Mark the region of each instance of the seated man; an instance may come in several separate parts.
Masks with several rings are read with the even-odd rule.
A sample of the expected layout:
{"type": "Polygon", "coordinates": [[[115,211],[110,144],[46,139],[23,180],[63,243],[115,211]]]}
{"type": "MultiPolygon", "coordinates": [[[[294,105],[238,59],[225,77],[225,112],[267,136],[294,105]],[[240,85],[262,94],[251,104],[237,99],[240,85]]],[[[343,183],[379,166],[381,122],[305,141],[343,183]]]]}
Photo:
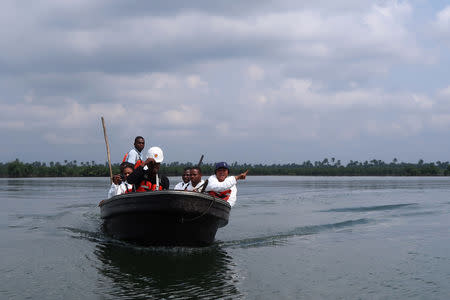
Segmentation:
{"type": "Polygon", "coordinates": [[[163,160],[163,153],[161,148],[157,147],[151,147],[147,153],[147,158],[145,162],[141,165],[135,168],[133,172],[129,175],[127,179],[128,183],[134,184],[137,192],[153,191],[158,190],[165,190],[169,189],[169,179],[164,175],[158,174],[160,168],[160,164],[163,160]]]}
{"type": "Polygon", "coordinates": [[[236,201],[237,190],[236,186],[237,180],[245,180],[248,170],[236,176],[228,176],[229,172],[229,168],[227,162],[220,162],[215,165],[215,174],[210,176],[208,179],[208,183],[205,190],[211,195],[222,199],[228,202],[233,207],[236,201]]]}
{"type": "Polygon", "coordinates": [[[135,139],[134,144],[134,148],[129,151],[123,158],[123,162],[127,162],[131,163],[136,166],[136,167],[142,163],[142,157],[141,153],[145,146],[145,141],[143,137],[138,135],[135,139]]]}
{"type": "Polygon", "coordinates": [[[190,168],[188,167],[186,167],[182,176],[182,182],[179,182],[176,186],[175,184],[174,190],[186,190],[187,186],[189,185],[190,179],[190,168]]]}
{"type": "Polygon", "coordinates": [[[190,181],[186,189],[188,191],[199,191],[203,185],[204,184],[204,180],[202,180],[202,173],[200,167],[194,167],[190,169],[190,181]]]}
{"type": "Polygon", "coordinates": [[[108,193],[108,198],[111,198],[113,196],[127,193],[135,191],[133,185],[129,184],[127,181],[127,177],[132,173],[134,169],[134,165],[130,163],[126,162],[122,162],[120,166],[120,171],[121,171],[120,175],[114,175],[113,178],[113,182],[110,189],[108,193]]]}

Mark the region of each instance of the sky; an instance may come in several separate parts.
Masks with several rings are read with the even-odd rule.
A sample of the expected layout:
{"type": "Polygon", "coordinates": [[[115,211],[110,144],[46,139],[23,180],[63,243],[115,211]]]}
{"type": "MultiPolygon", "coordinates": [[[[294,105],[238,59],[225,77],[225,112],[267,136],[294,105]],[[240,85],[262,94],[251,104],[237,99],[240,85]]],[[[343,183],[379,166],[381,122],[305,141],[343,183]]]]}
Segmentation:
{"type": "Polygon", "coordinates": [[[105,162],[107,155],[100,118],[105,118],[113,162],[120,162],[124,154],[131,149],[135,136],[142,135],[146,140],[145,153],[150,146],[159,146],[164,150],[165,162],[197,162],[203,153],[205,162],[225,161],[243,163],[299,163],[333,157],[342,161],[379,159],[388,162],[395,159],[406,162],[450,160],[450,4],[445,1],[387,1],[345,0],[338,1],[256,0],[241,1],[225,0],[170,1],[50,0],[33,1],[3,0],[0,12],[0,163],[17,159],[27,162],[40,161],[44,162],[69,160],[105,162]]]}

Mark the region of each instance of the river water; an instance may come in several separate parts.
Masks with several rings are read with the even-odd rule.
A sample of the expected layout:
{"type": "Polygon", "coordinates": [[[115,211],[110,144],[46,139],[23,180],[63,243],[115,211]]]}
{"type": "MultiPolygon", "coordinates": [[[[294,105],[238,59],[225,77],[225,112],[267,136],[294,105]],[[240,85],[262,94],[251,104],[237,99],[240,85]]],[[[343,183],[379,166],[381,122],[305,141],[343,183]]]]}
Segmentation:
{"type": "MultiPolygon", "coordinates": [[[[152,248],[138,247],[112,239],[102,233],[98,202],[104,198],[109,187],[108,178],[72,178],[0,179],[0,299],[285,299],[450,299],[450,178],[348,177],[249,177],[244,181],[239,181],[237,202],[231,213],[229,225],[218,230],[215,245],[205,248],[152,248]]],[[[173,187],[179,178],[170,178],[173,187]]]]}

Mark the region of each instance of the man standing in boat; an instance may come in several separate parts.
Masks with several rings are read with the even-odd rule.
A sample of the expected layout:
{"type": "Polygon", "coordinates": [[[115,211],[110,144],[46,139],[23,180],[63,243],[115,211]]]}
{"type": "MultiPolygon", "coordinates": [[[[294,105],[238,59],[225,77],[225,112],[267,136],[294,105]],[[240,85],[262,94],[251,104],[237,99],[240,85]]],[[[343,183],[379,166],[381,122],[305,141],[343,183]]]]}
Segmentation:
{"type": "Polygon", "coordinates": [[[225,162],[220,162],[215,164],[215,174],[210,176],[207,181],[208,181],[205,191],[214,196],[222,199],[228,202],[233,207],[236,201],[237,191],[236,185],[238,180],[245,180],[248,170],[236,176],[229,176],[229,165],[225,162]]]}
{"type": "Polygon", "coordinates": [[[190,169],[190,183],[189,181],[187,188],[186,186],[186,190],[191,191],[199,191],[202,186],[203,186],[204,182],[204,180],[202,180],[202,173],[200,167],[194,167],[190,169]]]}
{"type": "Polygon", "coordinates": [[[130,174],[127,179],[128,183],[134,184],[136,188],[136,192],[140,192],[161,190],[165,190],[169,189],[170,182],[168,178],[164,175],[158,174],[160,167],[160,165],[164,158],[162,149],[158,147],[151,147],[147,153],[147,159],[130,174]]]}
{"type": "Polygon", "coordinates": [[[141,136],[136,136],[134,144],[134,148],[129,151],[124,157],[122,162],[128,162],[136,166],[142,164],[142,155],[141,153],[145,146],[145,141],[143,137],[141,136]]]}
{"type": "Polygon", "coordinates": [[[187,166],[184,170],[182,177],[182,181],[175,185],[174,190],[186,190],[190,182],[190,168],[188,167],[187,166]]]}

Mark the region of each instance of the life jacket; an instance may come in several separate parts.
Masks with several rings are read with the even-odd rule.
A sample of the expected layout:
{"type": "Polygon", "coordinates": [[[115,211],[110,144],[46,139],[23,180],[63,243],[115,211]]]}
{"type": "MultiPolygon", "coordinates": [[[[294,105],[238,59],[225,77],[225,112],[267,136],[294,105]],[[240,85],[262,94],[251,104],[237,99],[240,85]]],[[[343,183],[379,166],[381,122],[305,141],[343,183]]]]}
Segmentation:
{"type": "Polygon", "coordinates": [[[230,197],[231,193],[231,189],[228,190],[220,192],[209,191],[208,193],[213,196],[221,199],[227,201],[230,197]]]}
{"type": "Polygon", "coordinates": [[[134,185],[129,184],[125,186],[127,187],[127,189],[124,193],[126,194],[136,192],[135,187],[134,189],[134,185]],[[128,186],[131,186],[131,188],[128,188],[128,186]]]}
{"type": "Polygon", "coordinates": [[[153,184],[149,181],[143,180],[145,181],[142,181],[138,188],[137,187],[136,192],[144,192],[149,191],[162,190],[162,186],[159,186],[159,189],[156,184],[153,184]]]}
{"type": "Polygon", "coordinates": [[[134,165],[134,169],[137,169],[137,167],[144,165],[144,162],[141,160],[137,160],[136,164],[134,165]]]}
{"type": "Polygon", "coordinates": [[[147,180],[143,180],[140,184],[138,188],[137,187],[136,192],[143,192],[150,191],[161,190],[163,189],[161,185],[160,184],[158,175],[156,175],[156,184],[152,184],[151,182],[147,180]]]}
{"type": "MultiPolygon", "coordinates": [[[[143,165],[144,162],[142,160],[138,159],[134,165],[134,169],[135,169],[140,166],[143,165]]],[[[129,154],[129,152],[127,152],[124,157],[122,161],[122,163],[127,161],[128,156],[129,154]]]]}

